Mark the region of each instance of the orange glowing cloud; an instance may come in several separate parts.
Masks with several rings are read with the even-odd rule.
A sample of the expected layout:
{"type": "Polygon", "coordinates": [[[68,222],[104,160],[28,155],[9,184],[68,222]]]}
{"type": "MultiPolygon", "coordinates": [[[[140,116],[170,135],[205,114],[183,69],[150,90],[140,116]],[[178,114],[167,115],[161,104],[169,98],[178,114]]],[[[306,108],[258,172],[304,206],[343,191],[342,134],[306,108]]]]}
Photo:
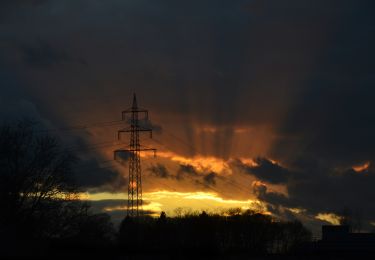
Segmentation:
{"type": "Polygon", "coordinates": [[[352,168],[354,171],[360,173],[358,172],[363,172],[369,169],[369,168],[371,164],[370,162],[365,162],[364,164],[353,166],[352,168]]]}
{"type": "Polygon", "coordinates": [[[314,217],[319,220],[325,221],[333,225],[339,225],[342,218],[332,213],[320,213],[314,217]]]}
{"type": "Polygon", "coordinates": [[[256,161],[254,159],[248,158],[240,158],[240,161],[244,164],[250,167],[254,167],[258,166],[258,162],[257,164],[256,161]]]}
{"type": "MultiPolygon", "coordinates": [[[[211,156],[205,156],[199,155],[192,157],[187,157],[173,153],[174,152],[167,152],[161,151],[157,153],[157,157],[165,158],[183,165],[191,165],[196,169],[201,172],[213,172],[224,175],[232,175],[233,171],[230,164],[234,159],[231,158],[227,160],[211,156]]],[[[238,159],[244,164],[250,167],[254,167],[259,166],[254,159],[242,157],[238,159]]],[[[141,153],[141,157],[145,158],[151,158],[152,155],[145,153],[141,153]]],[[[271,160],[271,162],[277,164],[277,162],[271,160]]]]}
{"type": "MultiPolygon", "coordinates": [[[[227,175],[232,175],[232,170],[230,166],[228,161],[218,158],[210,156],[206,157],[207,156],[195,156],[191,158],[186,157],[170,152],[158,152],[159,157],[165,158],[183,165],[191,165],[196,169],[201,172],[205,172],[210,171],[220,174],[227,175]]],[[[143,157],[148,157],[151,155],[146,154],[142,154],[143,157]]]]}

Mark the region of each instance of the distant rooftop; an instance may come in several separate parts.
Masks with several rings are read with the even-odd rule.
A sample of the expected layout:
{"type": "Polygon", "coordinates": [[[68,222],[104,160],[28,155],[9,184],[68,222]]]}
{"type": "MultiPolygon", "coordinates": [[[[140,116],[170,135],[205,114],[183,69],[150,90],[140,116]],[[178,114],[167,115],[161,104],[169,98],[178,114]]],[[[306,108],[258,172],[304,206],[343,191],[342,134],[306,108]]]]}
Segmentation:
{"type": "Polygon", "coordinates": [[[375,233],[352,233],[351,227],[347,225],[323,225],[322,228],[322,240],[318,241],[316,249],[323,252],[345,252],[352,253],[357,252],[370,253],[368,252],[375,253],[375,233]]]}

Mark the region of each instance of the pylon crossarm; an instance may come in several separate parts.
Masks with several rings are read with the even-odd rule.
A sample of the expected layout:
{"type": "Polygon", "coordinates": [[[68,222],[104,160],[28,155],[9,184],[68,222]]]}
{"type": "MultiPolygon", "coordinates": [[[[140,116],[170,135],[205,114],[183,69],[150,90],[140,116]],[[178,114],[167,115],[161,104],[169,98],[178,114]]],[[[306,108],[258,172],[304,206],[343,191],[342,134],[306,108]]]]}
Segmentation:
{"type": "Polygon", "coordinates": [[[121,133],[125,132],[128,133],[133,131],[148,132],[153,130],[149,128],[139,127],[140,126],[133,128],[135,129],[128,128],[130,127],[123,129],[119,130],[118,132],[123,132],[121,133]]]}
{"type": "Polygon", "coordinates": [[[139,113],[144,113],[145,115],[145,117],[148,121],[148,110],[139,109],[133,110],[134,109],[130,109],[128,110],[122,111],[122,120],[125,120],[126,116],[126,114],[139,113]]]}
{"type": "Polygon", "coordinates": [[[121,129],[123,130],[119,130],[118,133],[118,140],[122,139],[121,138],[121,134],[123,133],[127,133],[131,131],[128,129],[121,129]]]}
{"type": "Polygon", "coordinates": [[[150,136],[152,139],[152,129],[142,128],[138,127],[133,130],[128,128],[126,129],[118,130],[118,140],[122,139],[121,138],[121,134],[124,133],[132,133],[132,131],[145,132],[150,132],[150,136]]]}
{"type": "Polygon", "coordinates": [[[119,149],[114,152],[136,152],[141,151],[139,152],[146,151],[151,151],[156,152],[156,149],[150,148],[142,148],[138,149],[119,149]]]}
{"type": "Polygon", "coordinates": [[[121,112],[124,114],[125,113],[131,113],[135,112],[139,113],[141,112],[148,113],[148,110],[144,109],[137,108],[137,109],[130,108],[121,112]]]}

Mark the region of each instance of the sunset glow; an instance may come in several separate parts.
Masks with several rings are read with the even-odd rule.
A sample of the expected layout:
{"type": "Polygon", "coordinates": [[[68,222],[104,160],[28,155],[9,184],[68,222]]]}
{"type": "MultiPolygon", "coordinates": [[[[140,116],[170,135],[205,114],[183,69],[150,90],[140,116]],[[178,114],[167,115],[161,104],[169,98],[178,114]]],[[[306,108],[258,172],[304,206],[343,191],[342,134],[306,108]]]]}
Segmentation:
{"type": "Polygon", "coordinates": [[[357,172],[362,172],[368,170],[371,164],[370,162],[367,162],[361,165],[359,165],[353,166],[353,170],[357,172]]]}

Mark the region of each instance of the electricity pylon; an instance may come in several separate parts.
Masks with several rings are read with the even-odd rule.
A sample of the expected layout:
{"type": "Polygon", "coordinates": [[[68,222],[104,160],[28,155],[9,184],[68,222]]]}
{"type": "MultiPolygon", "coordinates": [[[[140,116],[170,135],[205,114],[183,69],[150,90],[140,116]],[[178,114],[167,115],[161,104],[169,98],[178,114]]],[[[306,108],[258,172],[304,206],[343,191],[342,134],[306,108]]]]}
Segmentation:
{"type": "Polygon", "coordinates": [[[148,110],[138,108],[136,96],[134,93],[133,98],[133,103],[131,108],[122,112],[122,120],[129,124],[129,126],[118,131],[118,138],[120,141],[122,133],[130,133],[130,143],[127,149],[119,149],[114,152],[115,160],[118,158],[119,153],[121,153],[129,156],[128,160],[129,164],[128,194],[127,209],[127,216],[132,217],[139,217],[143,214],[142,205],[143,204],[142,197],[142,184],[141,163],[141,159],[140,155],[141,151],[153,151],[156,157],[156,149],[148,148],[141,146],[139,137],[141,132],[150,132],[150,138],[152,138],[152,129],[145,126],[148,124],[148,110]],[[139,118],[140,114],[144,116],[143,118],[139,118]],[[130,118],[126,116],[130,114],[130,118]]]}

